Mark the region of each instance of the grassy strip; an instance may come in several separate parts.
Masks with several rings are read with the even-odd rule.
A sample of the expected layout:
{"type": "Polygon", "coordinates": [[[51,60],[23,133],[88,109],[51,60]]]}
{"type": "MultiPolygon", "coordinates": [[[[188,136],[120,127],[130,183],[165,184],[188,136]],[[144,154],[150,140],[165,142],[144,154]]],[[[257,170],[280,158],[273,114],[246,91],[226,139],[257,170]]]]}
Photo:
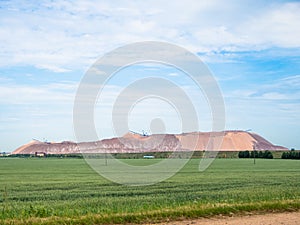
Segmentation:
{"type": "Polygon", "coordinates": [[[41,224],[45,225],[62,224],[68,225],[87,224],[115,224],[134,223],[138,224],[145,223],[154,223],[178,220],[190,219],[194,219],[202,217],[212,217],[218,215],[244,214],[248,212],[263,213],[268,212],[272,212],[295,211],[300,209],[300,198],[295,200],[288,200],[274,201],[250,203],[232,204],[216,204],[194,205],[179,207],[172,209],[166,209],[151,211],[132,213],[126,213],[106,214],[102,215],[94,214],[78,217],[70,218],[64,217],[33,218],[16,220],[14,219],[7,219],[0,222],[4,225],[21,224],[36,225],[41,224]]]}
{"type": "MultiPolygon", "coordinates": [[[[139,187],[122,186],[110,182],[100,177],[91,170],[82,159],[8,159],[0,159],[0,224],[66,224],[141,223],[174,220],[189,218],[207,217],[215,215],[242,214],[246,212],[282,211],[299,209],[300,193],[299,187],[300,183],[300,170],[298,162],[291,160],[271,160],[257,159],[255,166],[252,159],[216,159],[210,168],[203,172],[198,172],[199,160],[193,159],[179,172],[173,177],[163,182],[151,186],[139,187]]],[[[124,159],[124,162],[135,165],[144,165],[154,160],[140,159],[124,159]]]]}

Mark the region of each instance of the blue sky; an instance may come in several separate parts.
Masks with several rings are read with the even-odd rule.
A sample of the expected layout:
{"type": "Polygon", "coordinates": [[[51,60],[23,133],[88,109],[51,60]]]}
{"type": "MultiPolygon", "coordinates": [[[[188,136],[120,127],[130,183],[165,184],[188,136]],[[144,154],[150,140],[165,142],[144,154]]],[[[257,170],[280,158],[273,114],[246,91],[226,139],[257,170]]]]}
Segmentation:
{"type": "MultiPolygon", "coordinates": [[[[163,3],[159,1],[0,1],[0,151],[11,151],[34,138],[52,141],[75,140],[73,129],[73,104],[78,85],[87,70],[97,59],[113,49],[133,42],[152,40],[169,42],[183,47],[197,55],[210,69],[218,82],[224,97],[226,112],[226,129],[251,129],[274,143],[288,147],[300,149],[300,2],[296,1],[215,1],[175,1],[163,3]]],[[[110,127],[109,108],[103,107],[113,103],[114,96],[134,79],[145,76],[161,76],[166,77],[181,86],[189,95],[197,107],[201,108],[202,130],[209,130],[209,112],[204,100],[189,80],[176,69],[159,65],[140,65],[125,69],[107,85],[107,97],[95,108],[99,117],[95,119],[97,128],[102,131],[99,137],[109,137],[114,135],[110,127]]],[[[159,111],[156,116],[163,118],[168,132],[180,132],[179,120],[169,106],[151,99],[136,108],[129,119],[131,128],[137,130],[149,130],[149,124],[145,126],[143,122],[150,120],[152,113],[159,111]],[[149,110],[160,104],[160,110],[149,110]],[[145,115],[148,119],[143,119],[137,115],[145,115]]]]}

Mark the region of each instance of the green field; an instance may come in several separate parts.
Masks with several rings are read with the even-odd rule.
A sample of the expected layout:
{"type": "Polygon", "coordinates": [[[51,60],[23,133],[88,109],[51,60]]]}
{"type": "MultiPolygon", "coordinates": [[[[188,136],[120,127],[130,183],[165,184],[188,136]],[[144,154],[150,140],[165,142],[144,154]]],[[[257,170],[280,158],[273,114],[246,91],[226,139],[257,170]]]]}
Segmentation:
{"type": "MultiPolygon", "coordinates": [[[[252,159],[216,159],[209,169],[204,172],[198,172],[199,159],[193,159],[177,174],[164,182],[149,186],[133,187],[115,184],[101,177],[92,170],[83,159],[35,158],[0,158],[0,224],[84,224],[117,223],[132,223],[153,222],[186,218],[193,218],[223,214],[240,213],[248,211],[272,211],[295,210],[300,209],[300,161],[275,159],[271,160],[257,159],[255,166],[252,159]]],[[[133,164],[139,164],[149,163],[148,159],[128,159],[124,161],[133,164]]],[[[158,159],[149,159],[153,162],[158,159]]]]}

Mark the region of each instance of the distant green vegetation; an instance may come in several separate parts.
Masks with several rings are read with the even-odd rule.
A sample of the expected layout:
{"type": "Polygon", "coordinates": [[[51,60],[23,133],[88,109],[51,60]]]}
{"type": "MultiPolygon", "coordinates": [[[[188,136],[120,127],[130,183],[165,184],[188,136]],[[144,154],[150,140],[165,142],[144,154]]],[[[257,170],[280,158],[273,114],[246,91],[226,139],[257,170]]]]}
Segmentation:
{"type": "MultiPolygon", "coordinates": [[[[219,158],[253,158],[254,153],[255,154],[255,158],[265,158],[260,154],[264,153],[264,154],[268,153],[269,157],[271,155],[275,158],[282,158],[282,154],[288,151],[239,151],[219,151],[216,157],[219,158]],[[249,157],[239,157],[240,154],[244,154],[244,153],[248,154],[245,152],[248,152],[249,157]]],[[[114,153],[111,155],[115,158],[120,159],[142,159],[146,155],[150,155],[155,157],[156,158],[168,158],[171,156],[172,152],[148,152],[146,153],[114,153]]],[[[84,158],[82,154],[49,154],[44,156],[44,157],[51,158],[84,158]]],[[[41,157],[39,156],[32,155],[26,154],[16,154],[12,155],[0,155],[0,159],[2,157],[25,158],[32,157],[41,157]]],[[[205,151],[194,151],[192,157],[190,158],[201,158],[205,153],[205,151]]],[[[91,154],[87,155],[86,153],[85,157],[96,158],[103,158],[104,156],[100,154],[91,154]]],[[[180,157],[180,156],[184,157],[185,152],[179,152],[174,156],[176,157],[180,157]]]]}
{"type": "Polygon", "coordinates": [[[43,157],[50,158],[84,158],[82,154],[45,154],[44,156],[40,156],[28,154],[12,154],[10,155],[5,156],[3,157],[16,158],[30,158],[35,157],[39,158],[43,157]]]}
{"type": "Polygon", "coordinates": [[[284,159],[298,159],[299,161],[300,157],[300,151],[295,151],[293,148],[291,151],[287,152],[283,152],[281,158],[284,159]]]}
{"type": "MultiPolygon", "coordinates": [[[[274,211],[300,209],[300,169],[298,161],[290,160],[275,160],[257,159],[255,166],[252,159],[216,159],[211,166],[204,172],[198,172],[199,159],[193,159],[177,174],[164,182],[149,186],[132,187],[115,184],[101,177],[92,170],[83,159],[69,158],[0,158],[0,224],[82,224],[154,222],[186,218],[192,218],[222,214],[237,213],[248,211],[274,211]]],[[[122,159],[126,163],[143,165],[151,161],[155,162],[160,159],[122,159]]]]}
{"type": "MultiPolygon", "coordinates": [[[[179,158],[184,156],[186,152],[177,152],[177,154],[176,154],[172,152],[149,152],[145,153],[115,153],[111,154],[114,158],[121,159],[142,159],[146,155],[150,155],[155,157],[156,158],[168,158],[172,157],[170,156],[179,158]]],[[[84,158],[82,154],[44,154],[46,155],[42,157],[53,158],[84,158]]],[[[234,151],[220,151],[217,156],[217,158],[237,158],[238,156],[238,152],[234,151]]],[[[14,154],[12,155],[3,155],[2,157],[22,158],[35,157],[41,157],[39,156],[27,154],[14,154]]],[[[192,158],[201,158],[205,153],[205,151],[194,151],[192,155],[192,158]]],[[[85,157],[94,158],[103,158],[105,154],[85,154],[85,157]]],[[[0,157],[1,159],[1,154],[0,157]]]]}
{"type": "Polygon", "coordinates": [[[257,158],[272,159],[274,158],[272,152],[267,150],[265,151],[255,151],[255,150],[250,152],[248,151],[241,151],[238,153],[238,157],[241,158],[257,158]]]}

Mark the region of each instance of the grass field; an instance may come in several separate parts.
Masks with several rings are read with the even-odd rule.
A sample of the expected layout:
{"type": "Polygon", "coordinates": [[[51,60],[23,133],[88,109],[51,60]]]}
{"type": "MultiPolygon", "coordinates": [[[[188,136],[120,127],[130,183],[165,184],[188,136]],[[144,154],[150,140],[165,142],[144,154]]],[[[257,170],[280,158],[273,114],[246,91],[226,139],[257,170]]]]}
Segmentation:
{"type": "MultiPolygon", "coordinates": [[[[198,172],[199,159],[193,159],[178,173],[173,177],[156,185],[137,187],[124,186],[113,183],[101,177],[92,170],[83,159],[9,158],[0,158],[0,224],[80,224],[115,223],[132,223],[153,222],[185,218],[192,218],[222,214],[238,213],[248,211],[279,211],[300,209],[300,161],[275,159],[271,160],[257,159],[255,166],[252,159],[216,159],[209,169],[204,172],[198,172]]],[[[139,159],[128,159],[127,162],[131,164],[139,164],[149,163],[149,160],[139,159]]],[[[151,159],[154,163],[156,159],[151,159]]]]}

